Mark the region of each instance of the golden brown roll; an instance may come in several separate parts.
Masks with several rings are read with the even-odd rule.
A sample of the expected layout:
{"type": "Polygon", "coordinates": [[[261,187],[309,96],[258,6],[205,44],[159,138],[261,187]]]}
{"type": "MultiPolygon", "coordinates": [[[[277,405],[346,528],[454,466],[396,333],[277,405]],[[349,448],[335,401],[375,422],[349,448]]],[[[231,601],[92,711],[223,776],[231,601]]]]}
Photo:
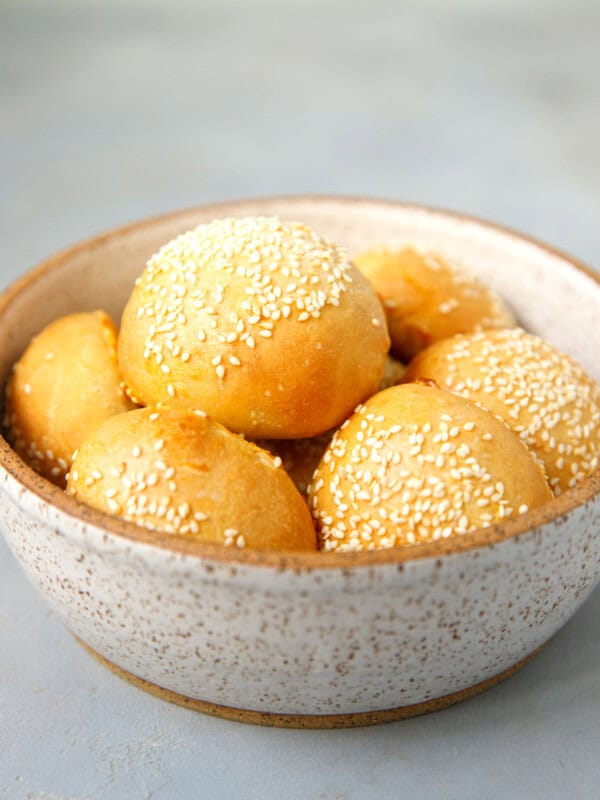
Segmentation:
{"type": "Polygon", "coordinates": [[[4,422],[8,439],[19,454],[32,468],[62,487],[70,466],[73,453],[94,429],[105,419],[133,408],[133,404],[124,392],[116,358],[116,329],[109,317],[101,311],[86,313],[77,313],[56,320],[35,337],[15,366],[7,387],[5,418],[4,422]]]}
{"type": "Polygon", "coordinates": [[[434,387],[417,384],[407,384],[390,388],[370,398],[336,433],[315,473],[309,494],[309,501],[317,527],[321,549],[327,550],[368,550],[434,541],[489,526],[495,522],[523,513],[553,498],[541,467],[528,450],[508,428],[491,414],[465,399],[434,387]]]}
{"type": "Polygon", "coordinates": [[[536,455],[543,463],[551,486],[557,495],[573,486],[598,468],[600,453],[600,388],[580,366],[549,343],[518,328],[500,331],[488,331],[468,336],[457,336],[435,345],[419,354],[409,367],[404,380],[430,379],[443,388],[470,399],[488,409],[504,421],[536,455]]]}
{"type": "Polygon", "coordinates": [[[342,422],[358,402],[378,389],[389,344],[383,309],[369,282],[351,265],[344,251],[321,238],[303,224],[270,218],[218,219],[170,241],[151,258],[124,311],[119,342],[119,360],[126,383],[133,395],[148,404],[201,408],[230,429],[255,438],[298,438],[318,435],[342,422]]]}
{"type": "Polygon", "coordinates": [[[258,440],[256,444],[280,459],[284,468],[289,475],[298,490],[303,496],[307,495],[309,485],[316,469],[333,435],[333,430],[319,436],[305,439],[279,440],[258,440]]]}
{"type": "Polygon", "coordinates": [[[491,328],[508,327],[515,325],[515,319],[498,296],[478,279],[434,253],[420,252],[411,246],[398,250],[379,248],[358,255],[353,261],[372,283],[384,306],[394,355],[407,363],[416,353],[435,342],[456,334],[491,328]]]}
{"type": "Polygon", "coordinates": [[[146,408],[129,412],[105,421],[79,449],[68,478],[68,493],[91,506],[146,528],[189,537],[200,541],[221,543],[227,546],[287,550],[316,550],[316,535],[307,506],[278,461],[268,453],[227,430],[201,412],[146,408]]]}

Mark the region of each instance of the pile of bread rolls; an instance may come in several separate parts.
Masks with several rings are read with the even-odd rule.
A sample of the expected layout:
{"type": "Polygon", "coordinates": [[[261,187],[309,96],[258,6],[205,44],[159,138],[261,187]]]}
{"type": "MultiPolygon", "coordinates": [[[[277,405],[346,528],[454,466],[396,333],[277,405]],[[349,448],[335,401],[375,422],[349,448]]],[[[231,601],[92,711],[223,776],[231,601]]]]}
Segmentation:
{"type": "Polygon", "coordinates": [[[410,246],[397,250],[378,248],[350,259],[345,251],[300,223],[259,217],[215,220],[169,241],[152,257],[133,288],[118,330],[103,312],[77,313],[55,321],[36,336],[14,368],[6,389],[4,432],[16,451],[33,468],[81,502],[144,527],[229,547],[286,550],[368,550],[418,544],[460,535],[534,509],[596,471],[600,453],[600,388],[575,362],[548,343],[518,328],[510,311],[493,291],[438,254],[410,246]]]}

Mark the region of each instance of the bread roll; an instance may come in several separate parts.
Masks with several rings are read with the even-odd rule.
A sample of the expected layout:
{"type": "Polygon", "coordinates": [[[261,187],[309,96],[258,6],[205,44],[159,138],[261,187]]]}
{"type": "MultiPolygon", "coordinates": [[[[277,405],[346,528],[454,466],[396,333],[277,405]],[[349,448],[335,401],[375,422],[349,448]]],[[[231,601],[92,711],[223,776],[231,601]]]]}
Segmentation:
{"type": "Polygon", "coordinates": [[[392,354],[406,363],[428,345],[458,333],[468,332],[490,328],[509,327],[515,324],[513,316],[496,294],[479,280],[435,253],[421,252],[411,246],[398,250],[380,248],[371,250],[355,257],[354,263],[369,279],[383,302],[392,343],[392,354]]]}
{"type": "Polygon", "coordinates": [[[421,353],[411,364],[404,380],[431,379],[441,387],[467,398],[490,410],[510,427],[543,463],[551,486],[556,495],[574,486],[598,468],[600,455],[600,388],[580,366],[554,346],[538,337],[517,328],[503,331],[490,331],[468,336],[458,336],[435,345],[421,353]]]}
{"type": "Polygon", "coordinates": [[[371,550],[432,541],[467,533],[532,509],[551,499],[552,495],[540,466],[528,450],[508,428],[491,414],[465,399],[433,387],[417,384],[409,384],[390,388],[370,398],[336,433],[315,473],[309,493],[309,501],[317,527],[321,549],[327,550],[371,550]]]}
{"type": "Polygon", "coordinates": [[[91,506],[149,529],[234,547],[286,550],[316,550],[316,540],[314,528],[306,505],[286,473],[271,455],[229,431],[200,412],[145,408],[114,417],[103,423],[78,451],[68,478],[68,493],[91,506]]]}
{"type": "Polygon", "coordinates": [[[103,311],[77,313],[55,320],[34,338],[14,368],[7,387],[5,426],[8,439],[19,454],[32,468],[57,484],[64,487],[66,474],[70,467],[72,454],[97,426],[108,417],[132,409],[134,405],[124,392],[116,358],[116,331],[113,323],[103,311]]]}
{"type": "Polygon", "coordinates": [[[350,263],[343,250],[325,241],[304,225],[272,218],[216,219],[174,239],[151,258],[124,311],[119,344],[119,358],[127,387],[146,404],[201,408],[230,429],[253,438],[295,438],[315,436],[339,424],[360,401],[378,389],[389,344],[383,309],[369,282],[350,263]]]}

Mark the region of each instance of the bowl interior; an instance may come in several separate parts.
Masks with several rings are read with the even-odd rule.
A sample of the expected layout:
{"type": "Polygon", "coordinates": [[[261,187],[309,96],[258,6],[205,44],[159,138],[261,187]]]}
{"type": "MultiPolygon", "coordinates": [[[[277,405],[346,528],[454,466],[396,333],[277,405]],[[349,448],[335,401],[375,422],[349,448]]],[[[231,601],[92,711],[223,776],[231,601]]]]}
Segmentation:
{"type": "MultiPolygon", "coordinates": [[[[249,200],[202,207],[144,221],[104,234],[59,253],[19,280],[0,298],[0,387],[33,335],[58,316],[77,311],[104,308],[117,322],[137,276],[143,271],[147,259],[163,244],[176,235],[219,216],[272,215],[305,222],[326,237],[346,247],[351,255],[379,244],[399,245],[413,243],[435,250],[464,265],[500,293],[513,310],[523,327],[546,338],[579,361],[599,381],[600,365],[596,355],[600,350],[600,282],[597,276],[568,257],[517,234],[474,219],[435,210],[384,201],[318,197],[249,200]]],[[[133,525],[105,518],[107,528],[138,538],[133,525]]],[[[48,498],[65,509],[75,503],[48,484],[48,498]]],[[[558,513],[576,504],[560,498],[554,501],[558,513]]],[[[511,521],[508,527],[519,531],[528,528],[522,521],[511,521]]],[[[580,496],[584,498],[597,491],[597,476],[593,476],[594,484],[580,496]]],[[[3,462],[13,457],[2,455],[3,462]]]]}

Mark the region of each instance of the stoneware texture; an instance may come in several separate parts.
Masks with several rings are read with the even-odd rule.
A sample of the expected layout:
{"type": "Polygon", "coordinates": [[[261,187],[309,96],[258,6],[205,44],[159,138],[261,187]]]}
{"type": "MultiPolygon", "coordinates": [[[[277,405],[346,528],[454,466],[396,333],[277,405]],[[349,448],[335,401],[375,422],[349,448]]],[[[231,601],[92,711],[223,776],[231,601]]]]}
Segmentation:
{"type": "MultiPolygon", "coordinates": [[[[231,550],[151,533],[84,507],[30,471],[2,440],[0,444],[0,520],[10,546],[34,583],[76,636],[117,669],[165,691],[166,698],[228,716],[258,722],[312,726],[362,724],[432,710],[487,686],[532,654],[559,629],[591,592],[600,575],[600,476],[598,472],[542,509],[498,526],[432,545],[372,553],[290,554],[231,550]]],[[[503,295],[524,327],[556,343],[600,379],[595,356],[600,350],[600,286],[591,273],[567,257],[520,236],[478,221],[428,209],[375,201],[334,198],[282,198],[209,206],[143,222],[93,239],[51,258],[8,290],[0,302],[0,376],[3,380],[33,334],[62,313],[103,307],[117,320],[136,276],[143,270],[147,258],[167,239],[200,223],[222,215],[270,214],[303,221],[353,253],[379,243],[400,244],[419,242],[463,263],[503,295]]]]}

